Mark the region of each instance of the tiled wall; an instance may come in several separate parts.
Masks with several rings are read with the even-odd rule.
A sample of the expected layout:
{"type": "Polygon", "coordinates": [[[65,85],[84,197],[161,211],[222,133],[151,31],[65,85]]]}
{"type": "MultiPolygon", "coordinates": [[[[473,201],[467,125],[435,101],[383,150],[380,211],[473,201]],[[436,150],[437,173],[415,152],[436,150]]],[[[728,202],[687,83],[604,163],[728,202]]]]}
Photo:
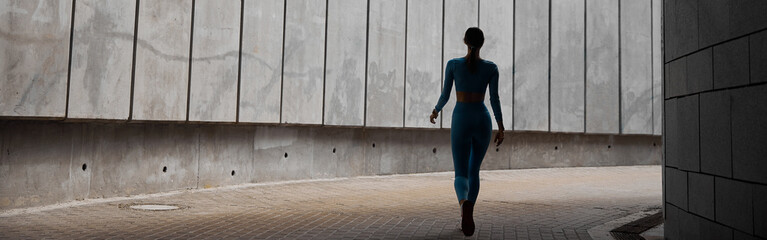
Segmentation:
{"type": "Polygon", "coordinates": [[[732,1],[716,0],[664,0],[665,92],[665,162],[666,238],[672,239],[767,239],[767,83],[767,2],[755,0],[732,1]]]}

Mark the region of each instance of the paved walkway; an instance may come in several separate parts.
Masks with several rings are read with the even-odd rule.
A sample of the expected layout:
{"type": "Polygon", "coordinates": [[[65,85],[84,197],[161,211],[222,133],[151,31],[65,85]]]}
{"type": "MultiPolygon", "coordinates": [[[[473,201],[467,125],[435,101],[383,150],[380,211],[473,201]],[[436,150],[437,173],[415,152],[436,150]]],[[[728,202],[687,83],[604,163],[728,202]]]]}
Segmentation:
{"type": "MultiPolygon", "coordinates": [[[[90,200],[44,208],[0,212],[0,239],[13,238],[100,239],[107,238],[130,239],[141,238],[180,239],[195,238],[219,239],[224,238],[260,239],[269,238],[302,239],[388,239],[392,238],[423,239],[464,238],[459,229],[459,211],[453,190],[452,173],[427,174],[366,177],[320,181],[305,181],[271,184],[261,184],[201,190],[184,191],[127,198],[90,200]],[[186,208],[172,211],[144,211],[127,208],[126,204],[137,203],[175,204],[186,208]]],[[[612,220],[645,210],[661,208],[661,166],[633,166],[627,167],[579,168],[483,171],[481,190],[475,214],[478,229],[473,238],[486,239],[591,239],[588,230],[612,220]]]]}

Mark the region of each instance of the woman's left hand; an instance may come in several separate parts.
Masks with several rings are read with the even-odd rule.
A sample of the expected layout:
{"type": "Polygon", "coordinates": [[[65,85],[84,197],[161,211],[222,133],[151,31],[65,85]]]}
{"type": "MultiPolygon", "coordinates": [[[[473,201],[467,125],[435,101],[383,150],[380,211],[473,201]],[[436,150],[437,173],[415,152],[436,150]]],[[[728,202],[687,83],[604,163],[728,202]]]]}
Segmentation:
{"type": "Polygon", "coordinates": [[[499,146],[504,140],[504,130],[499,130],[496,134],[496,135],[494,139],[495,144],[496,142],[496,146],[499,146]]]}

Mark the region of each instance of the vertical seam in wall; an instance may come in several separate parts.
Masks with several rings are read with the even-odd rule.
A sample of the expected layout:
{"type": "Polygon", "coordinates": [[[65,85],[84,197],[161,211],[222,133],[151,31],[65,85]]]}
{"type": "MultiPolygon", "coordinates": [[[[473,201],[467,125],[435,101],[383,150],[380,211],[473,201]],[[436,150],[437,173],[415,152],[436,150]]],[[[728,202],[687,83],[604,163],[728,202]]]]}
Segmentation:
{"type": "Polygon", "coordinates": [[[365,67],[364,65],[365,71],[364,88],[363,111],[363,127],[366,126],[367,112],[367,97],[368,79],[368,75],[369,42],[369,28],[370,4],[370,0],[367,0],[366,20],[366,24],[365,55],[365,67]]]}
{"type": "MultiPolygon", "coordinates": [[[[192,78],[193,48],[193,44],[194,36],[193,38],[194,26],[194,21],[196,5],[196,0],[192,0],[191,22],[190,27],[190,39],[189,54],[188,77],[187,96],[186,117],[186,121],[189,122],[191,107],[190,109],[191,99],[191,84],[192,78]]],[[[198,158],[198,164],[199,162],[199,156],[198,158]]],[[[199,168],[198,170],[198,176],[199,174],[199,168]]]]}
{"type": "Polygon", "coordinates": [[[72,58],[73,50],[73,37],[75,33],[74,31],[75,19],[76,0],[72,0],[71,11],[70,36],[68,61],[67,80],[66,93],[65,102],[65,106],[64,119],[68,118],[69,98],[71,75],[72,58]]]}
{"type": "Polygon", "coordinates": [[[282,112],[283,108],[284,92],[284,76],[285,54],[285,45],[286,27],[287,5],[287,0],[283,0],[283,20],[282,43],[281,66],[280,64],[281,69],[280,80],[280,103],[279,118],[278,123],[282,123],[282,119],[283,115],[282,112]]]}
{"type": "Polygon", "coordinates": [[[131,83],[130,87],[129,106],[128,121],[132,120],[133,118],[134,94],[135,80],[136,64],[137,42],[138,28],[139,18],[140,4],[140,0],[136,0],[135,16],[134,21],[133,50],[132,54],[131,73],[131,83]]]}
{"type": "MultiPolygon", "coordinates": [[[[441,42],[442,40],[441,55],[441,62],[442,68],[440,74],[440,92],[442,92],[444,87],[444,82],[443,80],[445,77],[444,73],[446,69],[445,59],[444,55],[445,51],[445,40],[444,42],[445,36],[445,9],[446,9],[445,5],[446,0],[442,0],[442,37],[441,42]]],[[[444,128],[444,110],[440,116],[440,128],[444,128]]]]}
{"type": "Polygon", "coordinates": [[[480,28],[480,19],[481,7],[480,3],[481,5],[481,0],[477,0],[477,27],[480,28]]]}
{"type": "Polygon", "coordinates": [[[588,71],[588,61],[587,63],[588,58],[587,49],[588,51],[587,45],[588,41],[587,34],[587,28],[588,24],[587,23],[588,19],[587,17],[588,7],[587,9],[588,3],[587,5],[588,0],[584,0],[584,45],[583,47],[584,51],[584,65],[583,63],[584,68],[583,77],[584,75],[583,83],[584,81],[583,90],[583,110],[583,132],[586,133],[587,119],[587,89],[588,81],[587,83],[588,71]]]}
{"type": "Polygon", "coordinates": [[[547,111],[548,117],[547,116],[548,126],[548,132],[551,132],[551,110],[552,112],[551,105],[551,51],[552,39],[551,35],[552,21],[552,0],[549,0],[548,19],[548,72],[548,89],[547,94],[548,92],[548,107],[547,111]]]}
{"type": "Polygon", "coordinates": [[[241,87],[242,77],[241,73],[242,65],[242,54],[243,50],[242,50],[244,22],[244,16],[245,0],[241,0],[240,23],[239,42],[238,65],[238,72],[237,91],[236,114],[235,122],[240,122],[240,109],[241,87]]]}
{"type": "Polygon", "coordinates": [[[513,131],[515,128],[516,115],[515,112],[516,108],[515,107],[516,90],[515,86],[516,66],[516,32],[517,30],[516,25],[517,21],[516,6],[516,0],[512,0],[512,8],[513,6],[512,15],[512,45],[512,95],[511,102],[512,106],[511,117],[511,130],[513,131]]]}
{"type": "Polygon", "coordinates": [[[618,90],[618,120],[618,135],[623,134],[622,111],[623,111],[622,106],[622,45],[621,40],[622,42],[621,25],[621,2],[624,0],[618,0],[618,90]]]}
{"type": "MultiPolygon", "coordinates": [[[[200,141],[200,129],[198,125],[195,129],[197,141],[197,152],[196,156],[197,164],[197,170],[196,174],[197,176],[196,189],[199,189],[200,177],[200,150],[201,146],[200,141]]],[[[194,0],[193,1],[193,7],[194,5],[194,0]]]]}
{"type": "MultiPolygon", "coordinates": [[[[747,58],[747,63],[748,71],[749,83],[753,83],[753,77],[750,75],[752,74],[751,67],[751,46],[750,42],[751,43],[750,39],[751,35],[750,35],[745,38],[747,38],[746,40],[748,45],[747,50],[748,57],[747,58]]],[[[712,50],[712,59],[713,57],[713,48],[712,50]]],[[[712,68],[713,70],[713,65],[712,68]]],[[[713,75],[712,76],[713,78],[713,75]]]]}
{"type": "Polygon", "coordinates": [[[404,40],[405,44],[404,55],[403,88],[403,107],[402,111],[403,113],[402,120],[403,118],[402,127],[404,128],[406,124],[406,120],[405,116],[406,112],[407,92],[407,57],[408,25],[408,13],[409,1],[405,0],[405,31],[404,40]]]}
{"type": "Polygon", "coordinates": [[[326,108],[325,99],[326,86],[327,68],[327,58],[328,52],[327,54],[328,24],[329,0],[326,0],[325,10],[325,25],[324,36],[325,34],[324,43],[324,48],[323,53],[324,57],[323,64],[323,74],[322,83],[323,87],[322,91],[322,105],[321,114],[320,125],[325,125],[325,106],[326,108]]]}
{"type": "Polygon", "coordinates": [[[695,97],[697,97],[698,117],[698,134],[698,150],[697,165],[698,172],[702,172],[701,165],[701,138],[700,118],[701,114],[701,102],[700,98],[701,94],[696,94],[695,97]]]}

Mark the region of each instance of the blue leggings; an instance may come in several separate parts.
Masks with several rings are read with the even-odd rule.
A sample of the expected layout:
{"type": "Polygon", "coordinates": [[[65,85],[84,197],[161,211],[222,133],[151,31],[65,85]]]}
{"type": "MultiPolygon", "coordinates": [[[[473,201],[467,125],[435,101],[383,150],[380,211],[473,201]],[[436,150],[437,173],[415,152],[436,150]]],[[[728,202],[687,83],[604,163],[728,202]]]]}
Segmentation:
{"type": "Polygon", "coordinates": [[[461,102],[457,102],[452,114],[451,135],[451,142],[455,175],[454,185],[456,194],[459,201],[463,200],[476,201],[479,191],[480,184],[479,173],[481,164],[489,145],[492,132],[492,122],[488,111],[483,102],[469,103],[461,102]]]}

